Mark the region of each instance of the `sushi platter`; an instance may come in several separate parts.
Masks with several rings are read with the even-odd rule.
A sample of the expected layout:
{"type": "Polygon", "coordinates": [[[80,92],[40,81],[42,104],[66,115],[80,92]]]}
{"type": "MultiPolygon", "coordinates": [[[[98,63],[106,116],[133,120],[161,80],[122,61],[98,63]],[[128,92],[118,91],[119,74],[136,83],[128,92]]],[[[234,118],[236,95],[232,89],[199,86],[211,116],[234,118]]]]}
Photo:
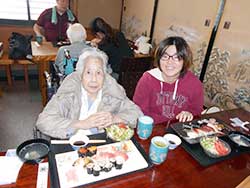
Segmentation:
{"type": "Polygon", "coordinates": [[[148,161],[147,157],[140,152],[141,148],[138,148],[138,145],[131,140],[126,141],[113,143],[97,146],[93,146],[87,147],[77,151],[71,151],[55,154],[54,157],[55,165],[57,170],[56,174],[58,178],[59,185],[58,187],[64,188],[81,186],[92,183],[122,175],[140,170],[146,169],[151,165],[148,161]]]}
{"type": "Polygon", "coordinates": [[[195,144],[199,143],[201,138],[205,136],[223,136],[228,134],[228,133],[233,130],[223,122],[221,120],[212,118],[208,118],[204,119],[200,119],[189,122],[181,123],[183,122],[176,123],[171,125],[172,129],[189,144],[195,144]]]}

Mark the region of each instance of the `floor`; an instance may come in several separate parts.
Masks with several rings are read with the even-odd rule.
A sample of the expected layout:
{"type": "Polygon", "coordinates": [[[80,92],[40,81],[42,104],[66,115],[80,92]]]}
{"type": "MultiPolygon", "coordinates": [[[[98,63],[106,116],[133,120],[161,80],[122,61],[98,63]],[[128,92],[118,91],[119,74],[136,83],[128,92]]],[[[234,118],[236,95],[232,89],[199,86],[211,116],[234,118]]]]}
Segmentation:
{"type": "Polygon", "coordinates": [[[23,80],[14,80],[12,86],[7,86],[6,81],[0,81],[0,86],[2,93],[0,97],[0,151],[5,151],[8,149],[13,149],[26,140],[33,138],[33,127],[36,121],[38,115],[42,109],[41,98],[38,85],[38,79],[32,79],[27,86],[23,80]]]}

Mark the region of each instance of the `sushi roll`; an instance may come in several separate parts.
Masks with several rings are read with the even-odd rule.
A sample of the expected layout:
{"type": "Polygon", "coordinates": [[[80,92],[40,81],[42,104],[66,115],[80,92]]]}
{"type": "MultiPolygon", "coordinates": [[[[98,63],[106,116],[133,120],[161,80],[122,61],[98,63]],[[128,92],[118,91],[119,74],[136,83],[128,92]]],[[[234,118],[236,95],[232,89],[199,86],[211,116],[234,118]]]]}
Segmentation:
{"type": "Polygon", "coordinates": [[[91,157],[91,156],[95,155],[97,151],[97,147],[96,146],[92,146],[87,148],[88,152],[87,155],[91,157]]]}
{"type": "Polygon", "coordinates": [[[108,162],[105,164],[103,171],[104,170],[106,172],[112,171],[111,170],[113,166],[112,163],[108,162]]]}
{"type": "Polygon", "coordinates": [[[78,156],[83,158],[84,157],[87,155],[88,150],[86,148],[82,147],[80,147],[78,151],[78,156]]]}
{"type": "Polygon", "coordinates": [[[94,163],[89,163],[89,165],[88,163],[86,167],[87,169],[87,173],[89,174],[93,174],[93,171],[94,163]]]}
{"type": "Polygon", "coordinates": [[[113,166],[115,167],[116,163],[116,159],[114,158],[110,158],[109,161],[112,165],[113,166]]]}
{"type": "Polygon", "coordinates": [[[99,161],[98,164],[100,166],[101,170],[105,170],[104,169],[106,162],[104,161],[99,161]]]}
{"type": "Polygon", "coordinates": [[[95,176],[99,176],[100,174],[101,169],[99,165],[95,164],[97,165],[94,165],[93,170],[93,175],[95,176]]]}
{"type": "Polygon", "coordinates": [[[124,163],[124,159],[122,157],[118,156],[117,158],[116,156],[116,163],[115,168],[118,169],[122,169],[123,163],[124,163]]]}

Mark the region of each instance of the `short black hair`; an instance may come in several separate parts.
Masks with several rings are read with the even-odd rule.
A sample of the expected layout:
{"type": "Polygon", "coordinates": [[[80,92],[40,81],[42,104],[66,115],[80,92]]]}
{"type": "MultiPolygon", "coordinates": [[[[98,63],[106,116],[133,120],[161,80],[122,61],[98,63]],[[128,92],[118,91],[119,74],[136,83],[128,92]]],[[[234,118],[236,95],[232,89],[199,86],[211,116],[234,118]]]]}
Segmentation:
{"type": "Polygon", "coordinates": [[[182,76],[186,73],[188,69],[191,65],[193,61],[193,57],[192,52],[190,47],[187,43],[182,37],[176,36],[171,36],[173,37],[169,37],[160,42],[156,50],[155,55],[155,61],[161,71],[160,62],[160,60],[169,46],[173,45],[176,47],[177,53],[179,59],[183,60],[183,67],[180,73],[180,76],[182,76]]]}

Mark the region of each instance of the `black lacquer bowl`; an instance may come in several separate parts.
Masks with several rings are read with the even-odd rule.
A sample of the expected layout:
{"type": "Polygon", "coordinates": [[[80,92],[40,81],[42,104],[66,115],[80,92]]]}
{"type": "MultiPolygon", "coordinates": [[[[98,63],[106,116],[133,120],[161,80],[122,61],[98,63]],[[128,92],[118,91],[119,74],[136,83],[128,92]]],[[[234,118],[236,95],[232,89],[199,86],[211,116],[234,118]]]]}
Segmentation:
{"type": "Polygon", "coordinates": [[[23,162],[28,163],[35,164],[40,162],[47,156],[49,151],[50,151],[50,142],[44,139],[32,139],[24,142],[18,146],[16,151],[17,155],[23,162]]]}

